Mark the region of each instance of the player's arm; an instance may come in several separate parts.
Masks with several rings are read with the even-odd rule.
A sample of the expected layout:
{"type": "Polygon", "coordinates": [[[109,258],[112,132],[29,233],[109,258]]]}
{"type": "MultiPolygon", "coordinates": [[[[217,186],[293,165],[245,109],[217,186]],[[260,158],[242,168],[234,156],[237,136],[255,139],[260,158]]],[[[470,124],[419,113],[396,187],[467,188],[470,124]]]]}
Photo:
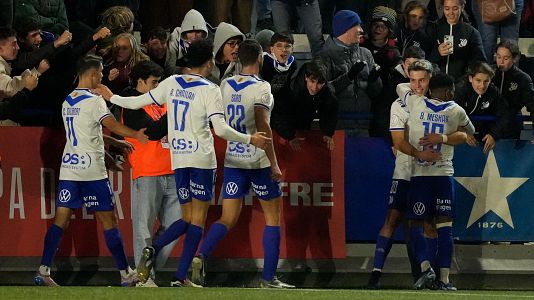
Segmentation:
{"type": "MultiPolygon", "coordinates": [[[[256,127],[259,132],[264,132],[268,138],[272,139],[272,132],[271,128],[269,124],[269,115],[267,109],[261,106],[255,106],[255,123],[256,127]]],[[[278,181],[280,180],[282,175],[278,164],[273,144],[269,143],[264,149],[269,160],[271,164],[272,179],[278,181]]]]}
{"type": "Polygon", "coordinates": [[[457,131],[447,135],[443,134],[435,134],[437,133],[426,134],[424,137],[420,138],[419,144],[422,146],[431,146],[439,144],[446,144],[452,146],[462,144],[468,142],[468,137],[466,133],[462,131],[457,131]]]}
{"type": "Polygon", "coordinates": [[[247,144],[252,144],[257,147],[263,149],[267,144],[271,143],[271,139],[266,137],[264,132],[258,132],[252,135],[246,134],[241,133],[235,130],[227,124],[223,114],[218,114],[213,114],[210,118],[215,134],[220,137],[226,140],[230,141],[234,141],[247,144]]]}
{"type": "Polygon", "coordinates": [[[107,86],[100,84],[94,89],[92,91],[102,96],[105,100],[124,108],[131,109],[138,109],[150,104],[163,105],[166,101],[165,93],[166,89],[166,80],[173,79],[171,76],[158,85],[156,88],[140,96],[124,97],[114,94],[107,86]]]}
{"type": "Polygon", "coordinates": [[[421,151],[412,146],[405,138],[404,130],[392,130],[391,133],[392,139],[395,149],[404,153],[408,155],[419,159],[425,161],[431,162],[439,160],[441,156],[440,152],[436,152],[431,149],[428,149],[421,151]]]}
{"type": "Polygon", "coordinates": [[[409,93],[410,94],[412,92],[409,83],[401,83],[397,85],[396,89],[397,95],[398,95],[400,99],[405,99],[409,93]]]}
{"type": "Polygon", "coordinates": [[[145,128],[136,131],[124,125],[117,121],[112,115],[108,115],[102,119],[101,124],[107,128],[112,132],[120,136],[134,138],[145,144],[148,142],[148,137],[144,134],[145,128]]]}

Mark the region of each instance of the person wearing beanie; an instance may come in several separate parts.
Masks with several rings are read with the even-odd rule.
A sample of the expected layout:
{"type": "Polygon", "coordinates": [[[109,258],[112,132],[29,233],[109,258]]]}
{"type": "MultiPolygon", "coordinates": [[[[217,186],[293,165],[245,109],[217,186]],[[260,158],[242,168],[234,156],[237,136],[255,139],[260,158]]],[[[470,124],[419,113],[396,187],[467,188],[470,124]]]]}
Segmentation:
{"type": "Polygon", "coordinates": [[[345,129],[349,134],[357,136],[368,136],[371,99],[377,97],[382,89],[382,82],[379,76],[378,66],[376,65],[371,51],[359,45],[363,32],[361,25],[361,19],[356,12],[348,10],[341,10],[335,14],[332,24],[333,35],[327,40],[323,49],[319,54],[327,68],[327,82],[332,85],[335,95],[338,99],[340,113],[359,117],[346,120],[339,120],[338,129],[345,129]]]}
{"type": "Polygon", "coordinates": [[[274,34],[273,30],[268,29],[264,29],[255,34],[255,40],[261,45],[264,52],[270,53],[271,43],[271,39],[274,34]]]}

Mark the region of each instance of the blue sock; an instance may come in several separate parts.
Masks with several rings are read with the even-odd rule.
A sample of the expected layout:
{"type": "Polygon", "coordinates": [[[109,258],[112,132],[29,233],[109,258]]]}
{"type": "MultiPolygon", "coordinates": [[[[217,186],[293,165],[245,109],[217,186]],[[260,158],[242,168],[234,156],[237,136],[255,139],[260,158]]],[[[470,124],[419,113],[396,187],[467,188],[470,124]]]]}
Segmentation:
{"type": "Polygon", "coordinates": [[[263,236],[264,262],[264,270],[263,268],[262,278],[267,281],[272,281],[274,277],[276,271],[280,253],[280,226],[270,226],[266,225],[264,229],[263,236]]]}
{"type": "Polygon", "coordinates": [[[153,246],[155,250],[155,254],[157,255],[161,249],[172,242],[176,240],[185,233],[187,229],[189,224],[181,219],[179,219],[173,223],[161,234],[157,240],[153,242],[153,246]]]}
{"type": "Polygon", "coordinates": [[[393,240],[390,238],[379,235],[378,235],[376,243],[374,261],[374,265],[372,266],[376,269],[382,269],[384,265],[386,259],[391,249],[393,240]]]}
{"type": "Polygon", "coordinates": [[[128,264],[123,245],[123,241],[120,233],[117,227],[112,228],[104,231],[105,240],[108,248],[112,255],[112,256],[116,263],[119,270],[124,270],[128,269],[129,264],[128,264]]]}
{"type": "Polygon", "coordinates": [[[54,224],[49,227],[49,228],[45,236],[44,243],[43,253],[41,261],[41,265],[50,267],[51,263],[59,246],[64,230],[60,227],[54,224]]]}
{"type": "Polygon", "coordinates": [[[224,224],[218,223],[214,223],[210,228],[208,232],[203,241],[201,248],[200,253],[204,259],[207,259],[211,254],[219,242],[221,240],[225,237],[228,232],[228,228],[224,224]]]}
{"type": "Polygon", "coordinates": [[[436,263],[439,268],[450,268],[452,259],[453,249],[452,227],[448,226],[437,228],[438,234],[438,246],[436,263]]]}
{"type": "Polygon", "coordinates": [[[416,261],[420,265],[423,261],[428,260],[428,251],[425,238],[424,237],[423,232],[423,228],[419,226],[415,226],[410,228],[410,240],[413,246],[414,253],[416,261]]]}
{"type": "Polygon", "coordinates": [[[432,267],[436,269],[436,262],[438,243],[438,239],[436,238],[425,238],[427,243],[428,249],[428,251],[429,261],[432,267]]]}
{"type": "Polygon", "coordinates": [[[192,224],[189,224],[186,235],[178,269],[177,268],[176,277],[177,279],[182,280],[186,279],[187,273],[192,261],[192,260],[196,253],[199,244],[202,237],[203,228],[192,224]]]}

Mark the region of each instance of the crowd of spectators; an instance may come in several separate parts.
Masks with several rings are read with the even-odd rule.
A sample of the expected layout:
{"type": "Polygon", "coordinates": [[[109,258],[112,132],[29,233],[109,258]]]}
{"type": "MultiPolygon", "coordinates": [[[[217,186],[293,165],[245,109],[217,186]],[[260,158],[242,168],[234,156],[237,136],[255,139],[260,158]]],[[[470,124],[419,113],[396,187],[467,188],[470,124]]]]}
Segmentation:
{"type": "Polygon", "coordinates": [[[295,149],[300,148],[297,130],[310,128],[316,118],[329,146],[335,129],[343,129],[351,135],[389,138],[389,109],[395,98],[394,85],[408,80],[406,74],[407,64],[417,58],[428,58],[439,70],[455,77],[458,102],[472,115],[491,115],[491,122],[480,126],[481,130],[476,137],[485,143],[488,150],[501,138],[518,138],[522,123],[516,117],[522,108],[534,109],[534,91],[528,70],[520,70],[518,62],[520,55],[517,45],[520,30],[527,35],[532,32],[531,24],[521,19],[532,20],[532,0],[515,0],[515,9],[510,17],[498,23],[487,24],[482,21],[477,0],[360,1],[356,0],[229,0],[213,1],[125,0],[103,1],[50,0],[46,1],[22,0],[18,1],[2,1],[0,19],[2,30],[0,38],[0,116],[3,125],[18,125],[57,126],[61,124],[59,106],[76,81],[74,62],[84,54],[94,52],[104,58],[104,82],[115,94],[132,87],[130,73],[138,63],[151,60],[164,69],[164,77],[189,72],[188,63],[184,58],[190,43],[199,39],[212,39],[214,43],[215,67],[209,79],[216,83],[240,72],[242,67],[237,58],[238,45],[247,38],[256,37],[265,51],[261,77],[270,83],[275,100],[272,122],[273,129],[295,149]],[[313,60],[309,62],[298,61],[293,55],[294,43],[292,33],[303,33],[307,35],[313,60]]]}

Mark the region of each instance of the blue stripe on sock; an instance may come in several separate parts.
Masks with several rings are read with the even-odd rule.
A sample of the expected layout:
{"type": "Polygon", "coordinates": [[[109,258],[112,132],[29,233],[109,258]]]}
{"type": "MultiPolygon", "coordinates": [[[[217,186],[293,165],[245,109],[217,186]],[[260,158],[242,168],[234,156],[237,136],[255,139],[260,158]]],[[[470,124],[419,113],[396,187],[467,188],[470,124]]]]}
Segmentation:
{"type": "Polygon", "coordinates": [[[262,278],[267,281],[272,281],[274,277],[276,271],[279,258],[280,250],[280,226],[265,226],[263,234],[264,261],[264,267],[262,275],[262,278]]]}
{"type": "Polygon", "coordinates": [[[128,269],[128,264],[123,245],[123,241],[120,233],[118,229],[115,227],[104,231],[105,240],[108,248],[112,255],[113,259],[114,259],[119,270],[124,270],[128,269]]]}
{"type": "Polygon", "coordinates": [[[208,232],[203,241],[201,248],[200,253],[204,259],[207,259],[211,254],[221,239],[222,240],[226,236],[228,232],[228,228],[224,224],[218,223],[214,223],[210,228],[208,232]]]}
{"type": "Polygon", "coordinates": [[[155,250],[156,256],[162,248],[171,243],[177,239],[186,232],[189,224],[181,219],[179,219],[173,223],[161,234],[157,240],[153,242],[153,246],[155,250]]]}
{"type": "Polygon", "coordinates": [[[187,231],[182,253],[176,276],[177,279],[182,280],[186,279],[187,272],[191,264],[192,260],[196,253],[199,244],[202,237],[203,228],[192,224],[189,224],[187,231]]]}
{"type": "Polygon", "coordinates": [[[41,265],[44,265],[50,267],[55,255],[60,243],[64,230],[60,227],[54,224],[49,227],[49,228],[45,236],[44,241],[43,253],[41,261],[41,265]]]}

